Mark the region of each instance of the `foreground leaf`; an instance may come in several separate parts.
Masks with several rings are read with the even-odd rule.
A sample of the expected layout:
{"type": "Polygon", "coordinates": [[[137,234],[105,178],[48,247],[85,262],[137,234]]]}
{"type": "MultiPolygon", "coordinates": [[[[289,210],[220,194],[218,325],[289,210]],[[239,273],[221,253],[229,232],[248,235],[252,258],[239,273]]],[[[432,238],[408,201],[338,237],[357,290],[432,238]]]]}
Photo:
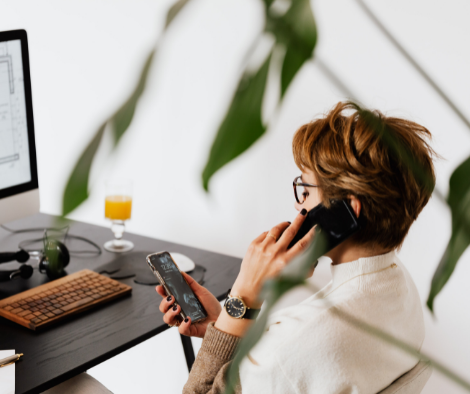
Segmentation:
{"type": "Polygon", "coordinates": [[[447,200],[447,202],[451,210],[452,218],[452,225],[454,226],[460,214],[461,208],[462,210],[461,203],[463,202],[464,198],[470,190],[470,157],[467,159],[455,169],[450,178],[449,183],[449,194],[447,200]]]}
{"type": "Polygon", "coordinates": [[[180,0],[178,1],[172,5],[167,13],[167,15],[165,23],[165,29],[170,25],[173,20],[178,14],[182,9],[190,0],[180,0]]]}
{"type": "Polygon", "coordinates": [[[76,208],[84,201],[88,198],[88,187],[89,175],[93,160],[97,151],[103,136],[107,123],[104,123],[98,130],[95,135],[82,154],[76,164],[69,178],[64,191],[63,198],[62,216],[65,216],[76,208]]]}
{"type": "Polygon", "coordinates": [[[288,87],[304,63],[311,58],[317,41],[317,30],[310,2],[309,0],[293,0],[291,6],[287,12],[276,21],[273,21],[274,33],[278,42],[282,42],[286,46],[286,51],[283,62],[281,73],[281,97],[283,97],[288,87]]]}
{"type": "Polygon", "coordinates": [[[229,162],[245,151],[259,138],[265,133],[265,127],[262,122],[261,113],[262,103],[265,90],[271,55],[269,55],[262,65],[254,75],[244,75],[240,82],[230,107],[218,131],[215,139],[211,148],[208,160],[202,175],[203,181],[203,187],[207,192],[209,181],[213,174],[229,162]]]}
{"type": "MultiPolygon", "coordinates": [[[[94,159],[103,135],[104,130],[107,124],[111,125],[113,129],[114,143],[114,149],[131,124],[137,104],[145,88],[150,68],[155,55],[156,50],[154,48],[149,54],[140,73],[138,81],[136,86],[129,97],[119,109],[108,119],[103,124],[97,132],[92,141],[81,155],[70,175],[63,195],[62,210],[62,216],[66,215],[75,209],[89,197],[89,173],[94,159]]],[[[166,20],[165,29],[188,2],[190,0],[179,0],[168,11],[166,20]]]]}
{"type": "Polygon", "coordinates": [[[110,120],[114,131],[114,139],[115,145],[117,144],[130,125],[134,115],[137,104],[145,88],[148,76],[149,70],[155,55],[155,50],[152,50],[148,56],[142,69],[140,75],[137,85],[131,95],[121,107],[115,113],[110,120]]]}
{"type": "Polygon", "coordinates": [[[460,258],[470,244],[470,157],[460,165],[453,173],[450,179],[449,186],[449,190],[448,203],[451,210],[452,218],[452,234],[445,251],[435,272],[432,279],[430,292],[427,301],[427,305],[430,311],[433,312],[434,301],[449,279],[453,272],[460,258]]]}
{"type": "Polygon", "coordinates": [[[82,204],[89,197],[89,174],[105,129],[107,124],[112,124],[113,128],[114,146],[116,146],[120,139],[128,128],[134,116],[136,106],[140,97],[144,90],[145,85],[148,76],[148,72],[156,50],[152,50],[148,57],[140,74],[139,80],[136,87],[131,95],[121,107],[117,110],[115,114],[100,127],[95,136],[78,160],[67,183],[63,196],[63,201],[62,216],[65,216],[82,204]]]}

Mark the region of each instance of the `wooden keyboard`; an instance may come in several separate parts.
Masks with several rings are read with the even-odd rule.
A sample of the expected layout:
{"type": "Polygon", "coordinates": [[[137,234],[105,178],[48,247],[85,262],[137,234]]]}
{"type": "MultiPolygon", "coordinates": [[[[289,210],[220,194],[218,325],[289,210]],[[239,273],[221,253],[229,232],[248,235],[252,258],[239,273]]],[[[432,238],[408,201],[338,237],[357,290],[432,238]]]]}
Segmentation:
{"type": "Polygon", "coordinates": [[[0,301],[0,315],[8,319],[33,330],[41,328],[71,315],[102,304],[129,293],[133,291],[131,287],[92,271],[86,269],[4,299],[0,301]]]}

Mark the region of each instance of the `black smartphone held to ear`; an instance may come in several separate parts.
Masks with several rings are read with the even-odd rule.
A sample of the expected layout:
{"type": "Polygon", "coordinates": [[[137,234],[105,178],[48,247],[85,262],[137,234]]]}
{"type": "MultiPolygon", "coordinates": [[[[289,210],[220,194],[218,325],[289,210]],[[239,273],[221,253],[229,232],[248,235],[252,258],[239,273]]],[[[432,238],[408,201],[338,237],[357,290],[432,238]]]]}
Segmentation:
{"type": "Polygon", "coordinates": [[[301,227],[294,238],[288,246],[288,250],[307,234],[313,226],[318,225],[322,231],[326,234],[328,244],[327,251],[329,251],[358,231],[361,227],[358,219],[347,201],[343,200],[333,201],[329,209],[321,203],[308,212],[307,216],[301,227]]]}
{"type": "Polygon", "coordinates": [[[165,251],[148,255],[146,260],[150,268],[165,289],[168,296],[173,296],[176,304],[180,305],[181,309],[180,315],[183,320],[187,317],[191,318],[191,324],[207,319],[207,313],[202,305],[188,284],[174,261],[169,253],[165,251]]]}

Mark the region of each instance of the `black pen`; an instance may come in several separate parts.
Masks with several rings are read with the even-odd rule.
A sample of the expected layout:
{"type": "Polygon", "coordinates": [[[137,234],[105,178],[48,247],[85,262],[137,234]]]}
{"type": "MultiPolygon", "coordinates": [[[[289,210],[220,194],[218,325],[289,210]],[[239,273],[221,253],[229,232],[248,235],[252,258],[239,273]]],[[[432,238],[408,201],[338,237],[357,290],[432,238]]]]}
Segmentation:
{"type": "Polygon", "coordinates": [[[20,359],[23,355],[22,353],[20,354],[16,354],[5,358],[0,360],[0,368],[1,368],[14,363],[20,359]]]}

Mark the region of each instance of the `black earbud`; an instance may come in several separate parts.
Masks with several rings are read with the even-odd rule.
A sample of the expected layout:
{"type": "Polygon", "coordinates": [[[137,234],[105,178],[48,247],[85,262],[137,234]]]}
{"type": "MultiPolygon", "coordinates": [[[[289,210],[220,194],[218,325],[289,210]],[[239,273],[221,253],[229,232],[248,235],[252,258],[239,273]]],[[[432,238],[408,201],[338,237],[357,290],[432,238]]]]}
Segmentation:
{"type": "Polygon", "coordinates": [[[13,279],[17,277],[20,277],[24,279],[27,279],[31,277],[33,273],[33,269],[31,266],[27,265],[22,265],[19,269],[6,271],[0,271],[0,282],[8,281],[13,279]]]}
{"type": "Polygon", "coordinates": [[[14,252],[0,253],[0,263],[4,263],[8,262],[15,261],[15,260],[21,263],[28,261],[30,257],[29,253],[21,249],[20,251],[14,252]]]}

